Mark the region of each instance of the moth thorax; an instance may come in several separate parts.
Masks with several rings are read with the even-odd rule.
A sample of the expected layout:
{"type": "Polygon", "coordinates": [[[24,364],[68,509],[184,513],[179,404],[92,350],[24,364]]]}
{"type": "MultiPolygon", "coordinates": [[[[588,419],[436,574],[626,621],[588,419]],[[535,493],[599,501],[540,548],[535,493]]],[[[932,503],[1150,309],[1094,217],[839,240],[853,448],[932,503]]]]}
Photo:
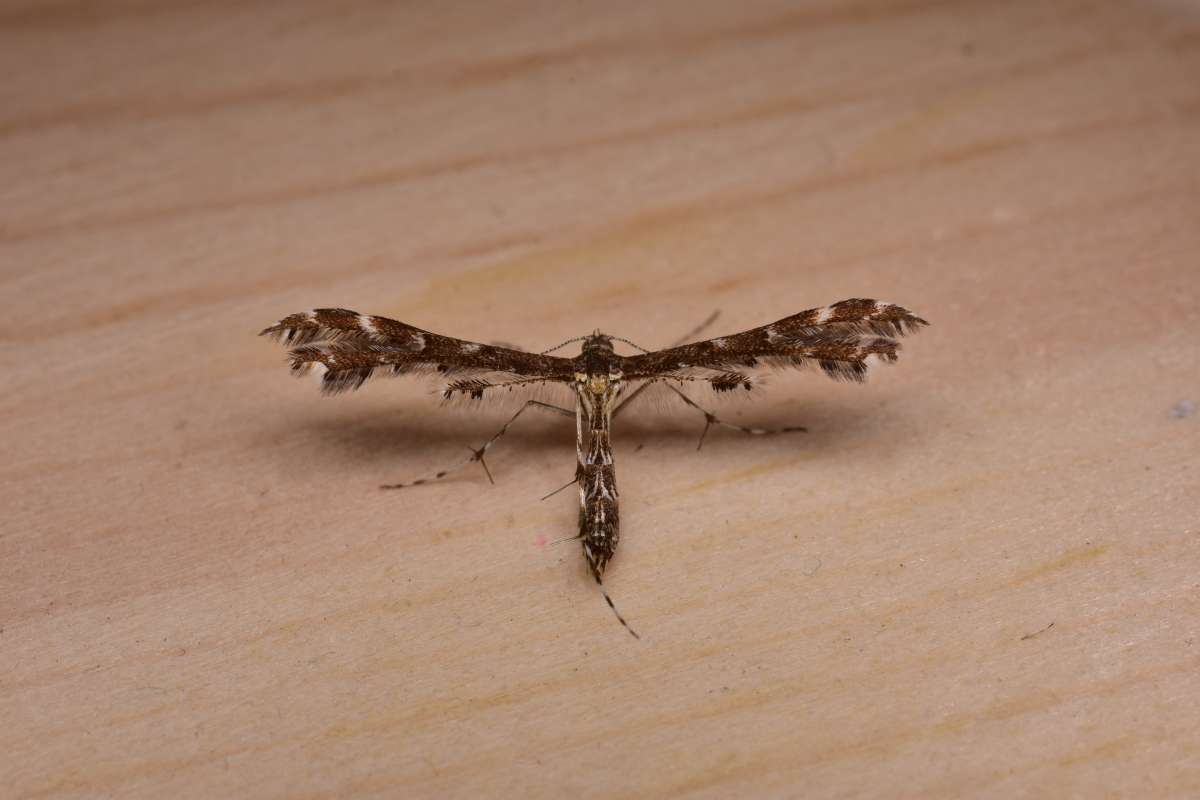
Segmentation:
{"type": "Polygon", "coordinates": [[[622,372],[607,372],[590,373],[576,372],[575,381],[578,387],[589,395],[600,396],[614,393],[620,389],[623,376],[622,372]]]}
{"type": "Polygon", "coordinates": [[[612,338],[597,331],[591,335],[585,338],[582,348],[582,352],[586,355],[596,353],[613,353],[612,338]]]}

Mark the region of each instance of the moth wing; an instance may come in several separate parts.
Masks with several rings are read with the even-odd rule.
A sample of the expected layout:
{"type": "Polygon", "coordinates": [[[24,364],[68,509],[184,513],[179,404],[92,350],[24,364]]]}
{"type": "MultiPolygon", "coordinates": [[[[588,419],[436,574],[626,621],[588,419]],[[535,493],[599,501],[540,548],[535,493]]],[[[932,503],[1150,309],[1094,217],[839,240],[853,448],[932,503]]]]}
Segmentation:
{"type": "Polygon", "coordinates": [[[571,380],[574,367],[570,359],[532,353],[444,336],[386,317],[362,314],[347,309],[325,308],[289,315],[260,333],[291,347],[289,354],[293,371],[300,374],[316,370],[321,373],[322,390],[328,394],[358,389],[366,380],[377,375],[402,375],[425,372],[445,376],[450,379],[443,394],[448,398],[459,392],[474,396],[492,386],[571,380]]]}
{"type": "Polygon", "coordinates": [[[850,299],[828,306],[806,310],[769,324],[742,332],[622,359],[627,380],[656,378],[685,381],[706,381],[716,393],[754,386],[753,370],[766,367],[801,368],[814,364],[833,379],[864,381],[868,367],[874,361],[889,363],[897,360],[900,344],[896,339],[929,324],[901,306],[871,299],[850,299]]]}

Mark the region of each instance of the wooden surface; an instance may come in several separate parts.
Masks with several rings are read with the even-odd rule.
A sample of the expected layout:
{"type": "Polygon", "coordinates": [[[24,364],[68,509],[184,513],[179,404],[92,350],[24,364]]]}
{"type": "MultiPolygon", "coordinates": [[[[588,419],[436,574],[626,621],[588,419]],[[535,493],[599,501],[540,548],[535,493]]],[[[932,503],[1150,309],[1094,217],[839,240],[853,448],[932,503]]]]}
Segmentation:
{"type": "Polygon", "coordinates": [[[22,798],[411,797],[1194,797],[1200,794],[1200,522],[1200,5],[1184,2],[534,2],[6,3],[0,11],[0,226],[3,479],[0,483],[0,794],[22,798]],[[355,307],[454,335],[541,349],[599,327],[651,347],[665,344],[719,307],[715,336],[855,295],[902,302],[933,322],[864,387],[833,384],[816,375],[778,375],[762,400],[720,409],[749,425],[807,424],[808,435],[759,440],[716,431],[697,454],[700,420],[686,409],[622,421],[615,434],[624,538],[607,576],[616,602],[644,638],[626,636],[589,583],[576,544],[538,544],[573,532],[576,499],[569,492],[538,502],[574,470],[572,425],[554,418],[523,419],[490,459],[497,487],[476,470],[409,494],[375,489],[452,463],[494,430],[502,416],[441,410],[428,385],[386,380],[334,400],[287,376],[279,349],[253,334],[282,315],[320,305],[355,307]]]}

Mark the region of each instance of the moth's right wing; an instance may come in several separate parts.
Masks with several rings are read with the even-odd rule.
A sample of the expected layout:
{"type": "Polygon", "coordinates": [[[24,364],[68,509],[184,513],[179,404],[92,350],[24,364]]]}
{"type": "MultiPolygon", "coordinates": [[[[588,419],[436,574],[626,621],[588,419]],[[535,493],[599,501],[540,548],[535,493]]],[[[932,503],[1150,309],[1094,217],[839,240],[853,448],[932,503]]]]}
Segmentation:
{"type": "Polygon", "coordinates": [[[445,375],[449,380],[442,394],[447,400],[457,395],[480,398],[489,388],[573,380],[573,363],[570,359],[531,353],[443,336],[389,318],[363,314],[345,309],[325,308],[289,315],[260,333],[291,347],[289,354],[293,371],[299,373],[320,370],[323,392],[334,393],[357,389],[369,378],[376,374],[397,375],[425,372],[445,375]]]}
{"type": "Polygon", "coordinates": [[[739,333],[624,358],[623,369],[626,380],[707,381],[716,392],[730,391],[738,388],[751,389],[753,383],[750,371],[760,367],[799,368],[813,363],[834,379],[862,382],[872,361],[895,362],[900,347],[897,338],[929,324],[903,307],[871,299],[850,299],[825,307],[809,309],[770,324],[739,333]]]}

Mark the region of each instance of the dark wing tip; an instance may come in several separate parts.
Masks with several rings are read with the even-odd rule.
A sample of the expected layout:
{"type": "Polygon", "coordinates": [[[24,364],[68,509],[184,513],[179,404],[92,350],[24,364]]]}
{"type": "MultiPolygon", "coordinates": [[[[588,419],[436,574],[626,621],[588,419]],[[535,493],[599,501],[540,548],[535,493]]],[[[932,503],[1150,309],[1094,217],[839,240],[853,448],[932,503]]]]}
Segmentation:
{"type": "Polygon", "coordinates": [[[302,312],[286,316],[259,332],[258,336],[265,336],[288,345],[304,344],[315,338],[316,327],[311,318],[311,312],[302,312]]]}
{"type": "Polygon", "coordinates": [[[325,395],[334,395],[359,389],[373,375],[374,369],[370,367],[360,367],[338,370],[327,370],[321,378],[321,392],[325,395]]]}
{"type": "Polygon", "coordinates": [[[919,327],[930,326],[929,322],[923,318],[913,315],[910,311],[908,323],[911,327],[911,332],[915,332],[919,327]]]}

